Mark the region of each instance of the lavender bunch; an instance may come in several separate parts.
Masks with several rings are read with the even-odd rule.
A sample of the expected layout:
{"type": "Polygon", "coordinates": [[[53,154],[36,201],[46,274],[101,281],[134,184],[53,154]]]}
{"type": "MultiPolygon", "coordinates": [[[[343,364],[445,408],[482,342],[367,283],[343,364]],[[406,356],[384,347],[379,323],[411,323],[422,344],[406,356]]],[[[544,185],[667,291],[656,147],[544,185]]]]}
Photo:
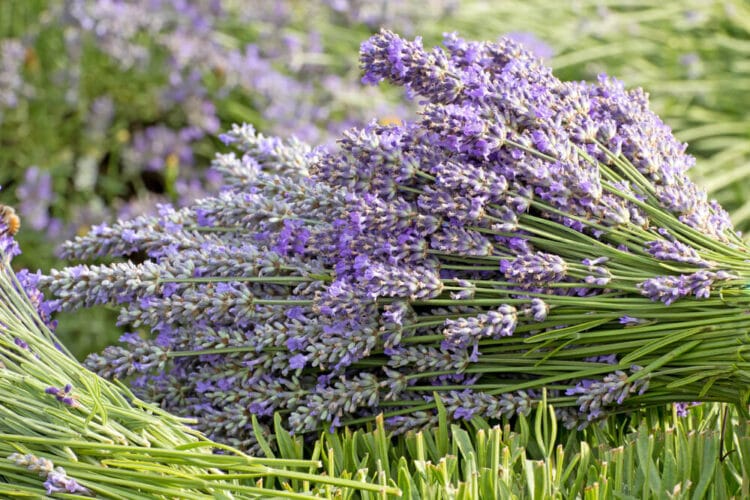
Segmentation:
{"type": "Polygon", "coordinates": [[[382,412],[393,431],[403,432],[434,423],[438,397],[454,419],[511,417],[529,412],[546,390],[565,425],[582,427],[609,414],[673,402],[712,401],[746,403],[750,365],[747,360],[748,249],[733,228],[726,212],[685,176],[693,161],[665,124],[649,110],[646,95],[604,75],[595,83],[561,82],[537,59],[508,38],[496,43],[469,42],[447,34],[443,48],[428,49],[385,30],[362,44],[360,59],[365,82],[401,84],[423,104],[419,120],[396,125],[372,124],[346,132],[332,151],[258,135],[248,126],[236,127],[222,139],[235,150],[218,156],[213,167],[225,177],[225,191],[178,211],[164,206],[158,215],[101,227],[63,246],[67,258],[146,255],[146,262],[65,268],[40,279],[55,309],[66,310],[98,304],[120,305],[120,322],[137,330],[117,345],[87,359],[87,366],[108,377],[127,378],[138,395],[180,415],[198,418],[198,427],[213,438],[253,450],[253,418],[263,427],[279,412],[296,433],[367,422],[382,412]]]}
{"type": "Polygon", "coordinates": [[[395,487],[313,473],[322,464],[315,460],[255,458],[225,445],[210,441],[187,426],[190,422],[176,417],[138,399],[125,386],[112,384],[85,369],[59,343],[50,328],[54,326],[43,315],[46,306],[37,287],[38,275],[13,272],[9,264],[20,250],[13,237],[18,227],[7,215],[8,207],[3,207],[7,216],[0,224],[0,497],[60,498],[73,495],[77,498],[191,498],[198,499],[231,498],[243,499],[276,497],[303,498],[335,492],[371,491],[386,495],[401,495],[395,487]]]}

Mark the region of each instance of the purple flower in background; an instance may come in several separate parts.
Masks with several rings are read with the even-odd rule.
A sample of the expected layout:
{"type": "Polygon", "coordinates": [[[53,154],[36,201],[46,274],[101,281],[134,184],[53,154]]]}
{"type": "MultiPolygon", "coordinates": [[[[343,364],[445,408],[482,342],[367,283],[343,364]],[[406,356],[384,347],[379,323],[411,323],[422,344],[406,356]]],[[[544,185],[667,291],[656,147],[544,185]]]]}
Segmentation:
{"type": "Polygon", "coordinates": [[[529,32],[508,32],[504,36],[521,44],[528,50],[540,59],[550,59],[555,55],[555,51],[553,47],[541,39],[533,33],[529,32]]]}
{"type": "Polygon", "coordinates": [[[36,166],[33,166],[26,169],[23,183],[18,186],[16,190],[16,195],[20,201],[19,212],[26,224],[38,231],[48,228],[52,219],[49,214],[50,206],[55,200],[56,196],[54,193],[52,183],[52,175],[36,166]]]}
{"type": "Polygon", "coordinates": [[[163,11],[151,9],[147,0],[137,0],[130,2],[122,2],[114,0],[73,0],[66,3],[65,16],[70,24],[94,36],[96,40],[98,49],[113,57],[124,68],[145,64],[149,58],[148,48],[136,42],[138,33],[157,33],[166,21],[163,11]]]}
{"type": "Polygon", "coordinates": [[[87,117],[87,138],[95,142],[104,140],[111,125],[116,111],[113,99],[109,96],[105,95],[94,99],[90,107],[89,113],[87,117]]]}
{"type": "Polygon", "coordinates": [[[683,54],[679,58],[679,64],[685,68],[685,74],[688,79],[695,79],[701,76],[704,72],[704,70],[701,58],[698,54],[693,52],[683,54]]]}
{"type": "Polygon", "coordinates": [[[179,71],[171,71],[169,81],[169,87],[162,93],[161,106],[166,112],[177,108],[185,115],[188,125],[199,129],[210,134],[218,132],[220,125],[215,106],[208,96],[208,91],[203,84],[201,72],[194,68],[184,76],[179,71]]]}
{"type": "Polygon", "coordinates": [[[0,40],[0,123],[2,123],[2,108],[16,108],[20,98],[29,94],[30,90],[29,86],[25,83],[22,71],[26,53],[26,48],[19,40],[11,39],[0,40]]]}
{"type": "Polygon", "coordinates": [[[125,156],[129,164],[135,167],[145,166],[147,170],[161,171],[167,168],[173,168],[181,165],[188,166],[193,165],[193,156],[192,143],[203,137],[203,133],[200,129],[189,127],[178,130],[174,130],[164,125],[156,125],[134,134],[132,144],[126,152],[125,156]]]}
{"type": "Polygon", "coordinates": [[[450,15],[459,5],[458,0],[426,0],[422,3],[418,4],[411,2],[395,2],[387,0],[325,0],[325,4],[337,13],[344,16],[351,22],[362,23],[372,29],[384,27],[406,33],[413,33],[415,20],[436,20],[450,15]]]}

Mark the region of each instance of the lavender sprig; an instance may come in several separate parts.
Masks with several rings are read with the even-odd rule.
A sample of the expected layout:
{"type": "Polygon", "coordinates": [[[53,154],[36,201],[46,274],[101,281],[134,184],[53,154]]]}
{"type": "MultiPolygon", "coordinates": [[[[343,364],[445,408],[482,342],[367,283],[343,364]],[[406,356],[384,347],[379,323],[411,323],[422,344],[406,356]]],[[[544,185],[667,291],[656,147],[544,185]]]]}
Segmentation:
{"type": "Polygon", "coordinates": [[[91,495],[91,492],[86,488],[82,486],[74,479],[68,476],[64,468],[60,467],[55,467],[51,460],[44,458],[40,458],[32,454],[21,455],[20,453],[13,453],[6,458],[12,461],[17,465],[25,467],[27,470],[38,473],[41,478],[45,479],[43,484],[47,491],[48,496],[58,492],[77,493],[85,495],[91,495]]]}

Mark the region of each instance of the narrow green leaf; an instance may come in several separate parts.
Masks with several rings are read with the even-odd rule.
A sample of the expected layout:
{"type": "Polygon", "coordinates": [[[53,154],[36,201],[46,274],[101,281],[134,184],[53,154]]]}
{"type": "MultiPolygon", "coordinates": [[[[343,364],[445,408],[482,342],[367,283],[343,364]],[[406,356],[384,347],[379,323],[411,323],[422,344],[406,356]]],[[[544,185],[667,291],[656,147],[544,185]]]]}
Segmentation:
{"type": "Polygon", "coordinates": [[[705,435],[702,435],[700,441],[702,444],[702,456],[699,464],[700,470],[699,480],[694,489],[692,497],[695,500],[699,500],[705,498],[715,472],[718,462],[718,439],[704,439],[705,435]]]}
{"type": "Polygon", "coordinates": [[[253,434],[255,437],[259,446],[263,452],[266,457],[271,458],[276,458],[274,453],[272,449],[267,441],[255,414],[251,415],[251,421],[253,430],[253,434]]]}
{"type": "Polygon", "coordinates": [[[695,340],[686,343],[661,356],[644,367],[643,369],[636,372],[628,377],[628,381],[631,382],[642,378],[681,355],[691,350],[701,343],[699,342],[701,341],[695,340]]]}
{"type": "Polygon", "coordinates": [[[435,403],[438,415],[437,440],[436,441],[438,457],[445,456],[449,450],[449,441],[448,418],[446,409],[441,400],[438,393],[434,392],[435,403]]]}
{"type": "Polygon", "coordinates": [[[623,356],[621,362],[628,365],[633,364],[642,357],[669,345],[683,340],[697,333],[704,331],[704,327],[698,327],[675,333],[670,333],[662,337],[648,343],[642,347],[633,351],[627,355],[623,356]]]}

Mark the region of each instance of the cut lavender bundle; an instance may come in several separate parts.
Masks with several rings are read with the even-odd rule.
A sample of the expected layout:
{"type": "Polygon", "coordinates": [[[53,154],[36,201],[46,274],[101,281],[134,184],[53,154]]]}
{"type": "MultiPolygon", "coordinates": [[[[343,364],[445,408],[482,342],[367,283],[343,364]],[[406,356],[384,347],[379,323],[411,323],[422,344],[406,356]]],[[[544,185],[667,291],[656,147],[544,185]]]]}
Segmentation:
{"type": "MultiPolygon", "coordinates": [[[[7,216],[13,213],[8,207],[0,206],[5,215],[0,224],[0,497],[56,498],[60,497],[130,499],[192,498],[197,499],[232,498],[241,499],[277,497],[281,494],[285,498],[309,498],[323,492],[371,491],[386,495],[400,495],[398,488],[313,473],[322,464],[315,460],[255,458],[223,444],[212,442],[188,427],[188,423],[138,399],[126,387],[108,382],[87,370],[63,349],[50,329],[55,326],[43,316],[46,306],[36,286],[38,275],[13,273],[9,263],[20,250],[13,237],[18,229],[17,220],[7,216]]],[[[151,353],[154,363],[161,361],[159,350],[151,353]]],[[[143,363],[144,356],[137,352],[130,355],[143,363]]]]}
{"type": "Polygon", "coordinates": [[[56,308],[65,310],[93,304],[121,304],[120,323],[147,331],[88,359],[88,366],[106,376],[130,378],[136,393],[178,414],[199,418],[199,428],[215,438],[246,448],[253,448],[252,415],[264,426],[279,411],[296,433],[370,421],[380,412],[398,433],[432,422],[438,395],[454,419],[509,417],[530,411],[545,389],[567,426],[583,426],[606,415],[669,402],[714,401],[746,403],[750,366],[747,360],[749,250],[734,231],[725,211],[689,180],[685,173],[694,161],[649,108],[645,94],[606,76],[593,83],[559,81],[538,60],[509,39],[494,43],[467,42],[451,34],[442,48],[430,49],[384,30],[362,45],[361,60],[365,82],[390,81],[417,95],[424,106],[417,122],[385,126],[376,123],[345,133],[335,151],[312,150],[294,141],[274,147],[247,127],[237,127],[224,138],[241,154],[219,155],[215,165],[227,178],[225,192],[177,212],[165,208],[159,216],[118,223],[66,244],[63,252],[72,257],[146,252],[148,262],[62,269],[40,279],[56,308]]]}

